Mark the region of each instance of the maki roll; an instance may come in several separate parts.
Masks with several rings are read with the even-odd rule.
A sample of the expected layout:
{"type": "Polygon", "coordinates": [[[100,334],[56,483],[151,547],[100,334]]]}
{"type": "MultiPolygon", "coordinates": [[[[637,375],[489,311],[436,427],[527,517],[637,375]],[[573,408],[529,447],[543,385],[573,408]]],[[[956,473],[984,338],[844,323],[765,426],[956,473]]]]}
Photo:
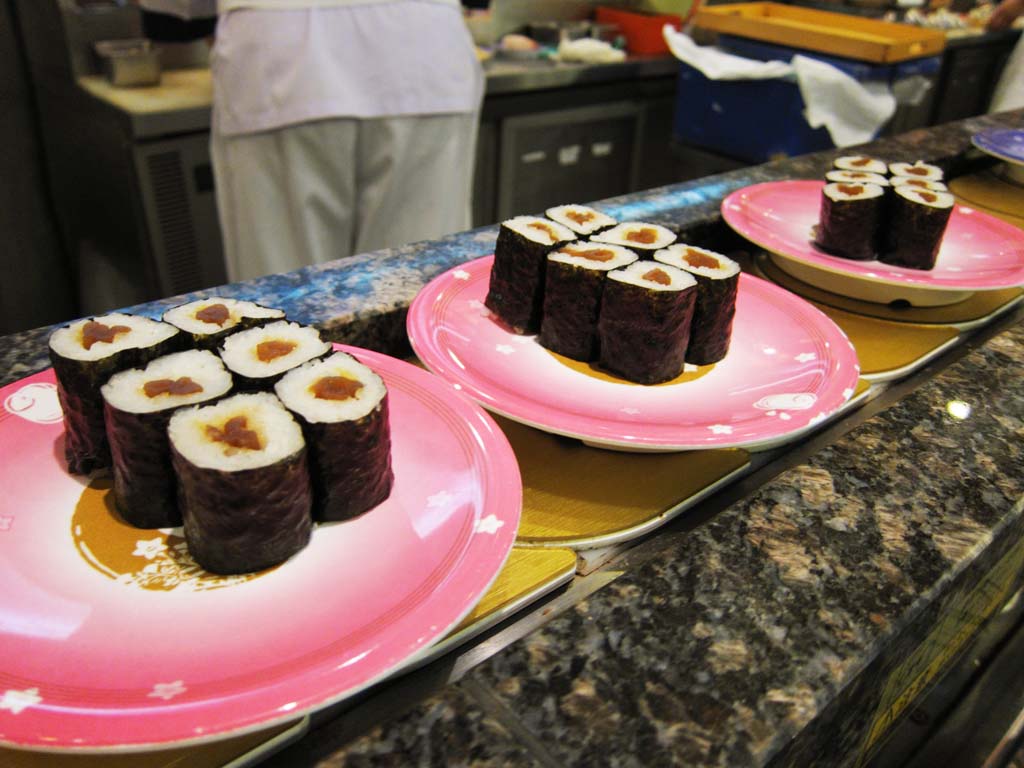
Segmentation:
{"type": "Polygon", "coordinates": [[[887,174],[887,165],[884,161],[864,155],[853,155],[849,156],[843,156],[834,160],[833,167],[837,170],[856,171],[872,173],[882,175],[887,174]]]}
{"type": "Polygon", "coordinates": [[[546,213],[547,217],[573,231],[579,237],[586,238],[616,225],[617,221],[611,217],[587,206],[577,205],[563,205],[548,209],[546,213]]]}
{"type": "Polygon", "coordinates": [[[331,344],[322,340],[316,328],[289,322],[279,321],[265,326],[253,328],[233,334],[225,339],[220,355],[228,369],[234,374],[237,388],[241,390],[268,390],[289,370],[311,360],[330,354],[331,344]]]}
{"type": "Polygon", "coordinates": [[[921,178],[896,176],[891,178],[890,182],[893,187],[909,186],[934,192],[948,192],[948,188],[944,183],[921,178]]]}
{"type": "Polygon", "coordinates": [[[116,313],[82,320],[56,330],[49,339],[49,355],[56,376],[58,396],[64,414],[65,436],[65,456],[70,473],[88,474],[94,470],[110,466],[110,456],[103,415],[103,401],[100,388],[112,374],[128,368],[144,365],[150,360],[179,348],[181,333],[176,327],[144,317],[116,313]]]}
{"type": "Polygon", "coordinates": [[[892,176],[897,177],[905,177],[922,179],[932,181],[943,181],[944,175],[942,169],[937,166],[918,161],[914,163],[900,162],[894,163],[889,165],[889,171],[892,176]]]}
{"type": "Polygon", "coordinates": [[[954,206],[954,196],[945,192],[935,192],[906,185],[895,187],[890,207],[884,245],[879,260],[887,264],[928,271],[934,267],[944,233],[954,206]]]}
{"type": "Polygon", "coordinates": [[[837,182],[826,184],[822,191],[819,220],[815,234],[815,243],[824,250],[837,256],[853,260],[872,260],[877,252],[877,235],[885,212],[883,187],[873,184],[846,184],[837,182]]]}
{"type": "Polygon", "coordinates": [[[190,350],[167,355],[153,360],[144,369],[132,369],[115,374],[101,389],[105,407],[106,429],[113,461],[113,487],[116,506],[126,522],[140,528],[162,528],[181,526],[181,516],[177,506],[175,477],[171,465],[167,426],[173,412],[179,407],[212,401],[229,393],[233,380],[219,358],[210,351],[190,350]]]}
{"type": "Polygon", "coordinates": [[[567,245],[548,256],[542,322],[538,343],[552,351],[573,359],[586,362],[595,358],[597,350],[597,321],[607,273],[635,262],[638,257],[631,251],[619,246],[582,242],[567,245]]]}
{"type": "Polygon", "coordinates": [[[603,368],[628,380],[642,384],[653,384],[671,380],[681,373],[684,366],[697,288],[693,276],[674,267],[647,261],[637,261],[621,269],[610,272],[603,296],[598,323],[599,345],[599,363],[603,368]]]}
{"type": "Polygon", "coordinates": [[[591,238],[592,241],[616,245],[628,248],[642,258],[651,258],[656,251],[664,248],[676,241],[676,235],[670,230],[658,225],[640,222],[626,222],[598,234],[591,238]]]}
{"type": "Polygon", "coordinates": [[[655,254],[655,260],[660,263],[674,266],[692,275],[697,284],[696,297],[689,343],[685,358],[686,362],[695,365],[707,365],[718,362],[725,357],[729,349],[737,295],[740,269],[737,263],[721,254],[701,248],[678,244],[655,254]]]}
{"type": "Polygon", "coordinates": [[[833,170],[826,173],[826,180],[829,182],[836,182],[850,184],[858,184],[869,183],[884,187],[889,186],[890,182],[886,177],[880,174],[858,171],[833,170]]]}
{"type": "Polygon", "coordinates": [[[285,318],[285,313],[281,310],[268,308],[252,302],[218,297],[209,297],[173,307],[165,312],[162,319],[180,329],[191,337],[192,346],[202,349],[216,350],[227,336],[235,332],[285,318]]]}
{"type": "Polygon", "coordinates": [[[304,440],[300,426],[272,393],[239,394],[210,405],[178,409],[170,419],[168,431],[172,462],[178,481],[179,502],[188,550],[199,565],[215,574],[237,574],[251,572],[277,565],[306,546],[312,531],[311,503],[312,495],[304,440]]]}
{"type": "Polygon", "coordinates": [[[336,521],[354,518],[377,506],[390,495],[394,479],[391,462],[388,392],[380,376],[348,354],[337,352],[325,359],[306,364],[289,372],[274,387],[283,404],[299,419],[307,443],[314,496],[313,517],[319,521],[336,521]]]}
{"type": "Polygon", "coordinates": [[[536,333],[540,326],[547,254],[566,243],[576,239],[574,233],[566,227],[546,219],[529,216],[519,216],[501,223],[496,243],[494,258],[485,306],[516,334],[536,333]]]}

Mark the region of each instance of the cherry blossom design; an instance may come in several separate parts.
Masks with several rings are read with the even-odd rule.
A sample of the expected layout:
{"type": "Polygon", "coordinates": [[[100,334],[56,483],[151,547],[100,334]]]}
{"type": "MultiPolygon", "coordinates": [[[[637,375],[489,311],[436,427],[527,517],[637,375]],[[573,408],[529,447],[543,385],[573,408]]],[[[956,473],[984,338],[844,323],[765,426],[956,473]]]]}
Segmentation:
{"type": "Polygon", "coordinates": [[[38,688],[35,687],[22,690],[10,689],[6,690],[0,698],[0,710],[6,710],[15,715],[19,714],[28,707],[37,705],[43,701],[42,697],[39,694],[38,688]]]}
{"type": "Polygon", "coordinates": [[[712,433],[716,435],[723,434],[732,434],[733,430],[732,426],[719,424],[709,425],[708,428],[712,433]]]}
{"type": "Polygon", "coordinates": [[[137,540],[136,547],[132,554],[136,556],[144,557],[148,560],[152,560],[159,555],[167,550],[167,546],[163,537],[157,537],[150,540],[137,540]]]}
{"type": "Polygon", "coordinates": [[[167,701],[181,694],[185,693],[187,689],[182,680],[176,680],[169,683],[156,683],[151,692],[147,694],[148,697],[161,699],[167,701]]]}
{"type": "Polygon", "coordinates": [[[501,354],[508,355],[513,354],[515,350],[513,346],[505,344],[499,344],[495,346],[495,351],[501,354]]]}
{"type": "Polygon", "coordinates": [[[794,360],[801,363],[809,362],[817,359],[817,355],[815,353],[807,352],[806,353],[802,353],[795,356],[794,360]]]}
{"type": "Polygon", "coordinates": [[[11,529],[14,519],[14,515],[0,515],[0,531],[7,531],[11,529]]]}
{"type": "Polygon", "coordinates": [[[479,520],[475,528],[475,532],[480,533],[495,534],[500,527],[504,526],[504,521],[498,519],[494,514],[491,514],[479,520]]]}
{"type": "Polygon", "coordinates": [[[470,277],[470,273],[462,269],[458,269],[453,272],[453,278],[464,281],[468,281],[470,277]]]}

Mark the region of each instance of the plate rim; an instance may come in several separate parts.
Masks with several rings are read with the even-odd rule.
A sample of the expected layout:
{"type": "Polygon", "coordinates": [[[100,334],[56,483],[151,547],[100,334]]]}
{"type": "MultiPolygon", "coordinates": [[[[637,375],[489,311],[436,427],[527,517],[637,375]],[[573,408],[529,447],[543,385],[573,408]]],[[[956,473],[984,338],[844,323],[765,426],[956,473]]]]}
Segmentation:
{"type": "MultiPolygon", "coordinates": [[[[827,422],[832,415],[840,410],[849,398],[840,403],[823,418],[780,435],[753,438],[749,440],[693,443],[679,441],[667,443],[641,437],[629,440],[597,434],[585,434],[579,431],[541,423],[515,414],[488,397],[475,386],[461,379],[433,356],[424,352],[432,346],[421,339],[415,324],[421,315],[429,317],[430,313],[423,309],[443,293],[442,284],[446,281],[458,279],[455,274],[469,270],[488,268],[494,255],[487,255],[469,261],[445,271],[431,280],[416,296],[410,306],[406,324],[407,335],[416,355],[429,370],[454,388],[471,398],[485,409],[521,424],[552,434],[576,439],[607,449],[656,452],[675,452],[733,448],[757,450],[761,447],[775,447],[800,438],[827,422]]],[[[747,281],[770,293],[774,292],[786,301],[800,306],[801,310],[815,317],[847,344],[853,356],[852,379],[848,388],[855,389],[860,370],[856,350],[842,329],[823,312],[809,302],[771,282],[746,272],[740,272],[740,281],[747,281]]],[[[605,422],[615,425],[619,422],[605,422]]]]}
{"type": "Polygon", "coordinates": [[[1024,132],[1020,129],[1004,128],[994,128],[977,132],[971,136],[971,143],[975,148],[984,153],[996,158],[1015,165],[1024,166],[1024,155],[1020,156],[1011,156],[994,149],[995,148],[981,146],[977,141],[989,135],[1000,133],[1016,133],[1024,136],[1024,132]]]}
{"type": "MultiPolygon", "coordinates": [[[[268,705],[260,709],[271,717],[235,718],[241,724],[219,728],[203,721],[203,733],[154,740],[83,744],[45,742],[12,740],[9,732],[0,738],[0,748],[47,754],[74,754],[93,755],[136,754],[171,748],[184,748],[212,743],[269,729],[339,703],[410,667],[437,641],[441,640],[469,614],[494,583],[511,554],[522,513],[522,480],[517,460],[509,442],[490,414],[470,398],[452,390],[430,373],[409,362],[379,352],[335,342],[333,348],[353,355],[380,375],[382,366],[394,367],[432,389],[438,398],[459,404],[453,407],[457,417],[462,410],[466,422],[480,439],[474,441],[482,470],[489,473],[492,482],[498,477],[494,468],[499,466],[513,475],[501,475],[502,492],[493,494],[516,525],[501,526],[508,529],[495,538],[494,542],[502,541],[503,553],[489,575],[449,622],[435,631],[425,624],[425,632],[429,640],[355,685],[323,695],[305,696],[306,702],[284,713],[268,705]],[[508,487],[519,489],[513,500],[508,487]]],[[[255,693],[256,689],[251,688],[226,697],[174,704],[167,702],[140,716],[151,722],[159,721],[168,709],[177,709],[181,712],[195,709],[200,718],[211,703],[231,714],[231,706],[224,703],[255,693]]],[[[43,380],[52,375],[52,368],[48,367],[0,387],[0,392],[26,382],[43,380]]],[[[117,718],[133,708],[125,706],[119,711],[107,711],[99,719],[117,718]]],[[[306,682],[325,677],[309,667],[301,679],[306,682]]],[[[303,699],[302,692],[309,689],[300,685],[300,689],[281,699],[303,699]]],[[[476,536],[470,536],[458,562],[462,562],[476,536]]],[[[295,677],[271,685],[296,685],[295,677]]],[[[90,710],[86,718],[95,720],[94,710],[90,710]]],[[[127,719],[138,721],[138,712],[127,719]]],[[[331,686],[324,686],[321,691],[332,691],[331,686]]]]}
{"type": "MultiPolygon", "coordinates": [[[[762,242],[753,236],[735,220],[736,214],[731,206],[741,207],[742,203],[738,202],[743,194],[752,190],[783,186],[802,186],[820,189],[826,182],[815,179],[784,179],[748,185],[730,193],[721,201],[720,210],[723,219],[733,231],[766,252],[824,271],[873,283],[896,287],[905,287],[922,290],[951,292],[999,290],[1024,285],[1024,262],[1017,271],[1021,282],[1004,282],[997,285],[972,285],[952,282],[940,285],[922,281],[929,275],[925,270],[920,277],[909,273],[902,279],[874,276],[870,276],[846,269],[838,258],[821,252],[822,257],[836,259],[837,263],[825,263],[781,250],[777,247],[762,242]]],[[[1022,241],[1021,246],[1024,250],[1024,230],[973,207],[956,202],[954,210],[964,209],[970,211],[969,216],[990,220],[997,228],[1010,227],[1021,232],[1022,241]]],[[[874,260],[866,262],[850,261],[850,264],[881,263],[874,260]]],[[[886,269],[893,269],[893,265],[882,265],[886,269]]]]}

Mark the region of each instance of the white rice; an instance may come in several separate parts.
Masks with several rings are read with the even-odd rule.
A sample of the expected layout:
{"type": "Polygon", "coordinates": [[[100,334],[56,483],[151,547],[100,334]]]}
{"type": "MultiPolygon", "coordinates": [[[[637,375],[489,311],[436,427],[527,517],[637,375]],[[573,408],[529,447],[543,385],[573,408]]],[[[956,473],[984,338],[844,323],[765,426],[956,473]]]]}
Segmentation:
{"type": "Polygon", "coordinates": [[[931,191],[942,192],[949,192],[947,187],[943,182],[929,180],[921,178],[916,178],[897,176],[892,178],[890,183],[893,187],[910,186],[931,191]]]}
{"type": "Polygon", "coordinates": [[[199,467],[231,472],[270,466],[294,454],[305,445],[300,425],[272,393],[259,392],[236,395],[209,406],[194,406],[177,411],[170,419],[168,433],[172,446],[190,463],[199,467]],[[236,417],[245,417],[245,428],[256,432],[261,447],[257,450],[233,447],[212,437],[209,430],[223,430],[227,422],[236,417]]]}
{"type": "Polygon", "coordinates": [[[213,296],[198,300],[169,309],[163,316],[165,322],[172,324],[190,334],[214,334],[237,325],[245,319],[283,319],[285,314],[282,310],[265,307],[253,302],[213,296]],[[227,309],[229,317],[221,324],[200,320],[195,316],[204,309],[220,303],[227,309]]]}
{"type": "Polygon", "coordinates": [[[826,184],[823,190],[825,195],[834,201],[842,201],[878,198],[884,195],[884,189],[878,185],[867,183],[848,184],[839,182],[826,184]]]}
{"type": "Polygon", "coordinates": [[[120,411],[132,413],[152,413],[211,400],[224,395],[232,388],[232,377],[218,357],[210,351],[190,350],[163,356],[152,361],[143,369],[130,369],[114,375],[101,389],[102,396],[109,404],[120,411]],[[187,377],[201,386],[203,391],[184,395],[166,393],[149,398],[144,389],[146,383],[161,380],[176,380],[183,377],[187,377]]]}
{"type": "Polygon", "coordinates": [[[890,181],[880,174],[860,171],[835,170],[826,173],[826,180],[830,182],[838,182],[851,184],[860,183],[870,183],[884,187],[889,186],[890,181]]]}
{"type": "Polygon", "coordinates": [[[593,242],[609,243],[633,249],[655,251],[666,247],[676,240],[676,236],[672,231],[658,225],[641,222],[626,222],[596,235],[592,238],[593,242]],[[635,237],[640,234],[648,235],[651,242],[642,242],[635,237]]]}
{"type": "Polygon", "coordinates": [[[250,378],[262,378],[275,376],[330,351],[331,345],[321,339],[317,328],[281,321],[264,326],[241,331],[230,336],[225,340],[220,354],[228,368],[235,373],[250,378]],[[258,358],[258,345],[268,341],[294,342],[295,347],[288,353],[264,362],[258,358]]]}
{"type": "Polygon", "coordinates": [[[80,320],[54,332],[49,339],[49,343],[54,352],[62,358],[88,362],[99,360],[128,349],[147,348],[173,337],[179,330],[172,325],[140,316],[113,313],[108,315],[80,320]],[[129,328],[128,332],[118,333],[111,342],[94,342],[88,350],[83,344],[83,330],[88,322],[97,322],[109,327],[121,326],[129,328]]]}
{"type": "Polygon", "coordinates": [[[623,268],[609,273],[609,279],[650,289],[661,291],[681,291],[696,285],[696,281],[693,276],[684,271],[672,266],[648,261],[637,261],[623,268]],[[655,269],[669,276],[670,282],[666,284],[644,277],[655,269]]]}
{"type": "Polygon", "coordinates": [[[934,181],[943,181],[944,177],[943,171],[939,167],[925,163],[921,161],[913,163],[902,162],[894,163],[889,165],[889,171],[892,176],[909,177],[929,180],[934,181]]]}
{"type": "Polygon", "coordinates": [[[952,194],[945,192],[933,191],[920,189],[916,187],[903,185],[894,189],[895,193],[908,200],[916,203],[939,209],[945,209],[954,207],[955,200],[952,194]]]}
{"type": "Polygon", "coordinates": [[[843,156],[836,159],[833,164],[834,168],[841,170],[861,171],[884,175],[887,171],[887,166],[884,161],[866,156],[860,155],[854,155],[852,156],[843,156]]]}
{"type": "Polygon", "coordinates": [[[552,220],[572,230],[580,235],[587,236],[601,229],[612,227],[617,223],[615,219],[592,208],[581,205],[572,204],[549,208],[545,213],[552,220]]]}
{"type": "Polygon", "coordinates": [[[638,257],[635,253],[623,247],[609,244],[598,244],[590,242],[579,241],[569,244],[548,255],[548,261],[568,264],[598,271],[609,271],[621,268],[636,261],[638,257]],[[603,261],[582,255],[599,251],[612,256],[607,261],[603,261]]]}
{"type": "Polygon", "coordinates": [[[554,245],[558,243],[572,241],[576,239],[575,233],[566,227],[553,221],[544,218],[531,216],[518,216],[503,222],[501,226],[511,230],[531,241],[543,245],[554,245]]]}
{"type": "Polygon", "coordinates": [[[290,371],[275,385],[275,391],[286,407],[311,423],[333,423],[360,419],[370,414],[386,396],[387,390],[383,380],[375,372],[346,353],[337,352],[323,360],[311,362],[290,371]],[[342,400],[322,399],[313,394],[312,387],[324,377],[342,377],[360,382],[364,385],[352,397],[342,400]]]}
{"type": "Polygon", "coordinates": [[[654,254],[654,258],[657,262],[675,267],[690,273],[713,279],[725,279],[740,273],[740,268],[737,263],[725,256],[716,252],[693,246],[682,244],[676,244],[654,254]],[[711,259],[717,262],[718,267],[692,265],[691,260],[702,260],[711,259]]]}

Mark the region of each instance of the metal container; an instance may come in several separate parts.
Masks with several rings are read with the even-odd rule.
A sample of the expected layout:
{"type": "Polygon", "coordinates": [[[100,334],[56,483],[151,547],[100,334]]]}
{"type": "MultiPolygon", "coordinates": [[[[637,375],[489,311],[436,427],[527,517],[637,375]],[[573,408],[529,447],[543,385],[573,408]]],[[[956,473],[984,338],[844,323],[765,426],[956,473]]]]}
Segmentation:
{"type": "Polygon", "coordinates": [[[159,84],[161,77],[161,65],[158,51],[153,46],[149,40],[141,38],[133,39],[98,41],[94,46],[94,50],[102,62],[103,70],[107,78],[114,86],[123,87],[142,86],[159,84]]]}

